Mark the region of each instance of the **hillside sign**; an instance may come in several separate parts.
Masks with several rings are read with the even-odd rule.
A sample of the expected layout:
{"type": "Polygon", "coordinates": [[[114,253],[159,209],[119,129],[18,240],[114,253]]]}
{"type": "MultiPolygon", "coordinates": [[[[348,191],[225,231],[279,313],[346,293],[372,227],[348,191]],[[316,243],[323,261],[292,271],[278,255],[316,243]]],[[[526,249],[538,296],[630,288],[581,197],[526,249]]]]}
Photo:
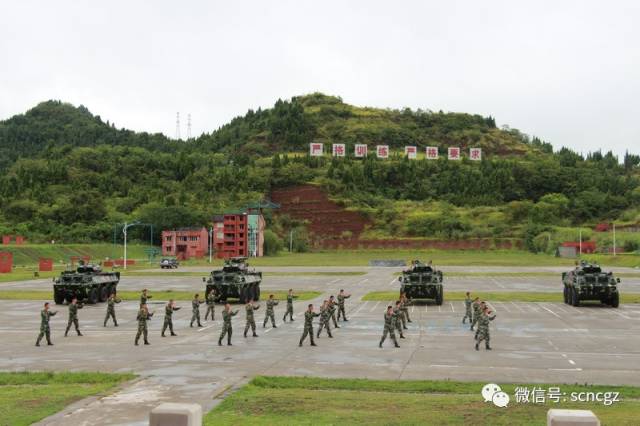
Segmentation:
{"type": "MultiPolygon", "coordinates": [[[[334,157],[345,157],[347,149],[345,144],[332,144],[331,155],[334,157]]],[[[458,147],[447,147],[447,158],[450,160],[462,160],[462,150],[458,147]]],[[[357,158],[365,158],[368,154],[368,146],[365,144],[354,144],[354,156],[357,158]]],[[[382,159],[387,159],[390,155],[390,150],[388,145],[377,145],[375,149],[376,157],[382,159]]],[[[425,158],[428,160],[437,160],[439,157],[439,148],[434,146],[429,146],[425,148],[425,158]]],[[[321,143],[310,143],[310,156],[324,156],[324,145],[321,143]]],[[[417,146],[404,146],[404,155],[409,159],[417,159],[418,150],[417,146]]],[[[473,161],[482,161],[482,148],[470,148],[468,158],[473,161]]]]}

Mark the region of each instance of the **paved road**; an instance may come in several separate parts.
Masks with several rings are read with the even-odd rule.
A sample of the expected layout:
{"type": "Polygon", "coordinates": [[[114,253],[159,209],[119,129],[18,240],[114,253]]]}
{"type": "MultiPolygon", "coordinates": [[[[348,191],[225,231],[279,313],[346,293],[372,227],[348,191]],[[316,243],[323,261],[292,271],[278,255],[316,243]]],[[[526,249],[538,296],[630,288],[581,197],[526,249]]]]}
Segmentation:
{"type": "MultiPolygon", "coordinates": [[[[599,383],[640,385],[640,305],[623,305],[618,309],[602,307],[575,307],[554,303],[492,303],[498,317],[492,324],[492,352],[474,350],[472,334],[461,322],[464,304],[459,302],[411,307],[412,322],[400,349],[394,349],[388,341],[383,349],[378,348],[385,302],[361,302],[360,297],[369,291],[399,288],[393,271],[373,268],[363,276],[323,277],[265,277],[265,288],[321,289],[327,295],[343,288],[354,294],[347,304],[350,321],[334,332],[334,338],[321,337],[317,348],[296,346],[303,327],[298,315],[294,323],[280,324],[284,306],[276,307],[277,329],[262,329],[263,310],[257,311],[260,338],[243,338],[244,312],[235,318],[233,347],[218,347],[219,311],[215,322],[207,322],[203,329],[189,328],[190,310],[187,302],[181,303],[185,308],[174,315],[178,337],[162,339],[159,335],[163,315],[161,303],[153,306],[158,313],[150,323],[151,346],[134,346],[136,302],[125,302],[116,307],[121,327],[102,328],[105,306],[88,306],[80,312],[80,321],[85,337],[62,337],[66,319],[66,307],[59,307],[60,314],[52,320],[54,347],[33,347],[38,328],[40,302],[27,301],[0,301],[0,332],[4,338],[0,350],[0,370],[93,370],[137,373],[141,378],[110,397],[84,401],[41,423],[72,425],[109,424],[146,424],[149,409],[163,401],[196,401],[208,409],[215,405],[227,390],[244,383],[256,374],[395,379],[451,379],[523,383],[536,382],[599,383]]],[[[458,277],[446,280],[447,288],[458,290],[479,288],[495,291],[510,289],[556,291],[558,282],[548,277],[506,278],[458,277]]],[[[201,290],[202,284],[197,277],[137,278],[123,279],[122,288],[135,289],[144,287],[201,290]]],[[[639,282],[625,279],[629,291],[638,290],[639,282]]],[[[308,302],[295,302],[295,311],[299,314],[308,302]]],[[[26,283],[41,288],[51,283],[26,283]]]]}

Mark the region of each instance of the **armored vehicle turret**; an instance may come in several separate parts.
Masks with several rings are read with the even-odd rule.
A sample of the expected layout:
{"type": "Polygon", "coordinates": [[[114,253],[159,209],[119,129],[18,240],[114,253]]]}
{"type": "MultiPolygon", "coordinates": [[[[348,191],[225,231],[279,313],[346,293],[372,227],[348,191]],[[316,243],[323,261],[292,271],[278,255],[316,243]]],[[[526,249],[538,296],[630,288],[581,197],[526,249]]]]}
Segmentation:
{"type": "Polygon", "coordinates": [[[596,300],[616,308],[619,306],[619,294],[617,285],[620,281],[620,278],[615,278],[612,272],[604,272],[599,265],[581,261],[572,271],[562,273],[564,299],[564,303],[579,307],[581,301],[589,301],[596,300]]]}
{"type": "Polygon", "coordinates": [[[87,264],[80,264],[74,272],[74,270],[61,272],[60,277],[54,279],[53,290],[54,288],[54,300],[56,304],[69,303],[75,297],[80,301],[84,303],[94,304],[100,302],[104,302],[108,299],[109,295],[115,292],[120,279],[120,272],[102,272],[101,267],[97,265],[87,264]]]}
{"type": "Polygon", "coordinates": [[[435,269],[430,262],[426,264],[418,260],[411,261],[411,268],[403,271],[399,279],[401,285],[400,294],[405,293],[408,298],[413,299],[433,299],[437,305],[442,305],[444,299],[443,290],[443,276],[441,271],[435,269]]]}
{"type": "Polygon", "coordinates": [[[202,278],[206,283],[205,295],[208,295],[211,291],[215,291],[215,298],[216,302],[225,301],[229,298],[237,298],[240,303],[245,303],[250,299],[257,301],[260,297],[260,285],[262,278],[262,273],[254,270],[249,270],[249,265],[246,257],[235,257],[225,261],[223,268],[219,270],[215,270],[211,272],[209,278],[202,278]]]}

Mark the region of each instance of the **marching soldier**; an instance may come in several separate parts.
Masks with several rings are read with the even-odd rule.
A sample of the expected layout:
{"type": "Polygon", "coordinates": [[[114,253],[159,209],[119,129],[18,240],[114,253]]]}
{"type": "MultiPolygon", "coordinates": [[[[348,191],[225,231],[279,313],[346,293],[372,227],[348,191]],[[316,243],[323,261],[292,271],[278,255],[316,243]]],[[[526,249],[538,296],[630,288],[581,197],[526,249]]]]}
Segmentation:
{"type": "Polygon", "coordinates": [[[287,296],[287,303],[286,310],[285,314],[283,318],[283,322],[286,322],[286,318],[288,314],[290,318],[290,321],[294,321],[293,316],[293,300],[299,296],[293,294],[293,290],[289,289],[287,296]]]}
{"type": "Polygon", "coordinates": [[[274,312],[274,306],[278,305],[278,301],[274,299],[274,294],[270,294],[268,299],[266,303],[266,312],[263,324],[263,328],[265,328],[268,321],[270,318],[273,328],[277,328],[275,321],[274,312]]]}
{"type": "Polygon", "coordinates": [[[107,312],[104,321],[104,326],[105,328],[107,326],[107,322],[110,317],[112,318],[115,327],[118,327],[118,325],[115,314],[115,304],[121,302],[121,299],[117,298],[116,293],[112,293],[109,297],[107,301],[107,312]]]}
{"type": "Polygon", "coordinates": [[[397,341],[394,330],[395,326],[395,319],[393,310],[393,306],[388,306],[386,311],[384,315],[384,328],[383,335],[379,344],[380,349],[381,348],[388,334],[393,342],[396,348],[400,347],[397,341]]]}
{"type": "Polygon", "coordinates": [[[142,292],[140,298],[140,305],[146,305],[148,300],[149,299],[153,297],[150,295],[148,295],[148,291],[145,287],[142,292]]]}
{"type": "Polygon", "coordinates": [[[190,324],[190,327],[193,327],[193,323],[197,321],[197,325],[198,327],[202,327],[201,321],[200,320],[200,316],[199,305],[205,302],[199,299],[199,294],[195,294],[194,298],[192,301],[192,316],[190,324]]]}
{"type": "Polygon", "coordinates": [[[313,319],[321,315],[314,312],[314,308],[312,304],[309,304],[306,312],[305,310],[305,317],[304,330],[298,346],[303,346],[303,342],[306,338],[308,334],[311,342],[311,346],[317,346],[314,341],[313,334],[314,336],[313,327],[313,319]]]}
{"type": "Polygon", "coordinates": [[[479,299],[479,297],[475,297],[472,305],[473,309],[473,319],[471,323],[470,330],[473,331],[475,325],[478,321],[481,314],[481,307],[479,299]]]}
{"type": "Polygon", "coordinates": [[[494,320],[496,316],[491,314],[491,312],[487,306],[484,306],[483,311],[479,319],[478,324],[478,332],[476,338],[475,350],[479,350],[479,345],[484,339],[486,350],[491,350],[490,343],[490,336],[489,327],[490,321],[494,320]]]}
{"type": "Polygon", "coordinates": [[[413,303],[406,295],[406,293],[402,293],[401,296],[401,310],[403,314],[403,325],[405,325],[405,319],[407,323],[411,323],[412,322],[410,318],[409,313],[408,306],[412,305],[413,303]]]}
{"type": "Polygon", "coordinates": [[[206,297],[207,309],[207,311],[205,315],[205,321],[206,321],[210,313],[211,315],[211,320],[214,321],[215,305],[215,291],[213,288],[208,294],[206,297]]]}
{"type": "Polygon", "coordinates": [[[338,307],[338,313],[337,318],[339,321],[342,314],[343,320],[344,321],[348,321],[346,317],[345,308],[345,300],[351,297],[351,294],[345,294],[343,289],[341,289],[338,296],[337,295],[338,307]]]}
{"type": "Polygon", "coordinates": [[[168,327],[172,336],[178,336],[174,332],[173,328],[172,317],[173,312],[177,311],[182,308],[176,306],[174,301],[172,298],[165,307],[165,314],[164,321],[161,333],[161,337],[165,337],[165,332],[168,327]]]}
{"type": "Polygon", "coordinates": [[[40,333],[39,333],[35,346],[40,346],[40,342],[43,337],[46,337],[47,343],[48,345],[53,346],[50,336],[50,326],[49,322],[51,317],[56,315],[58,311],[49,311],[49,302],[45,302],[43,310],[40,311],[41,318],[40,333]]]}
{"type": "Polygon", "coordinates": [[[464,301],[465,305],[465,314],[463,318],[462,323],[465,324],[467,318],[469,319],[470,323],[473,321],[472,310],[472,300],[470,296],[470,292],[466,292],[466,296],[464,301]]]}
{"type": "Polygon", "coordinates": [[[67,336],[72,324],[74,325],[78,336],[83,336],[79,329],[78,315],[78,309],[81,309],[83,307],[82,303],[78,304],[76,297],[73,297],[71,302],[68,307],[68,323],[65,332],[64,336],[67,337],[67,336]]]}
{"type": "Polygon", "coordinates": [[[337,307],[336,309],[337,303],[333,295],[331,295],[329,299],[328,307],[329,309],[330,317],[334,325],[334,328],[340,328],[336,320],[336,313],[337,307]]]}
{"type": "Polygon", "coordinates": [[[249,299],[248,303],[245,305],[246,315],[246,323],[244,333],[244,337],[247,338],[247,333],[250,327],[252,329],[253,337],[259,337],[256,333],[256,326],[254,316],[254,311],[259,309],[260,305],[254,305],[252,299],[249,299]]]}
{"type": "Polygon", "coordinates": [[[148,330],[147,321],[151,319],[154,314],[149,312],[146,304],[142,304],[139,311],[137,315],[138,328],[135,340],[135,345],[138,345],[138,342],[141,335],[143,335],[145,345],[151,345],[148,341],[148,330]]]}
{"type": "Polygon", "coordinates": [[[232,334],[232,317],[238,314],[238,310],[234,311],[231,311],[229,303],[226,303],[224,308],[222,312],[223,322],[221,333],[218,341],[218,345],[222,347],[222,341],[226,334],[227,337],[227,345],[232,346],[231,340],[232,334]]]}
{"type": "Polygon", "coordinates": [[[392,308],[394,317],[394,323],[396,330],[398,330],[400,338],[405,338],[403,334],[402,318],[403,316],[402,312],[400,309],[401,301],[397,300],[394,308],[392,308]]]}
{"type": "Polygon", "coordinates": [[[331,338],[333,337],[331,333],[330,326],[330,309],[328,300],[324,300],[322,307],[320,309],[320,323],[319,328],[317,334],[317,338],[319,338],[321,331],[325,328],[329,337],[331,338]]]}

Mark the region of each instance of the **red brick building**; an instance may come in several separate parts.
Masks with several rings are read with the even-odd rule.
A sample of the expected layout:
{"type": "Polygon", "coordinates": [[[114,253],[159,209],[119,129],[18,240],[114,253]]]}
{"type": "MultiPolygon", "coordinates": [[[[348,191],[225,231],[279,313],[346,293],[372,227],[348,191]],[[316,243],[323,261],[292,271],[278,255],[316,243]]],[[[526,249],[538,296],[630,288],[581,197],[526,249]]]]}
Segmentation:
{"type": "Polygon", "coordinates": [[[174,256],[181,260],[185,260],[193,257],[197,258],[201,258],[208,253],[209,234],[206,228],[185,228],[169,231],[166,230],[162,232],[162,256],[174,256]]]}
{"type": "Polygon", "coordinates": [[[213,217],[213,241],[216,258],[225,259],[238,256],[249,257],[248,244],[248,218],[246,213],[240,213],[238,214],[226,214],[213,217]]]}

